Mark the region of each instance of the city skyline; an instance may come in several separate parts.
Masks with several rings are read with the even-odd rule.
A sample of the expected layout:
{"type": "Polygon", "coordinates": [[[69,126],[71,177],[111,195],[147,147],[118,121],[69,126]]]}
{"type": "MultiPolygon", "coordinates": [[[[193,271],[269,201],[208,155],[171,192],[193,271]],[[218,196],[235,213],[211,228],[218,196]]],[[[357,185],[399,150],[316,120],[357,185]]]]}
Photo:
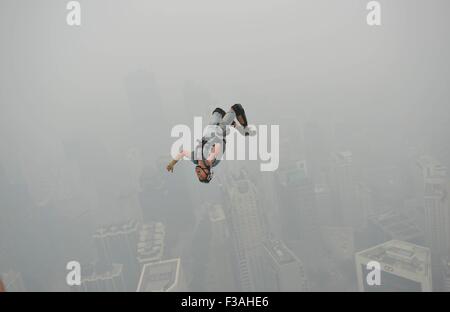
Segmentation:
{"type": "MultiPolygon", "coordinates": [[[[450,152],[449,67],[450,43],[447,37],[449,1],[439,0],[432,6],[421,0],[382,1],[383,25],[367,26],[365,5],[351,1],[232,1],[215,4],[202,0],[195,3],[144,1],[111,3],[82,1],[83,18],[80,27],[66,25],[66,8],[48,0],[39,3],[5,0],[0,5],[1,22],[12,27],[0,27],[2,46],[0,54],[0,234],[0,282],[7,291],[121,291],[134,292],[161,291],[278,291],[282,292],[435,291],[450,291],[450,152]],[[166,168],[175,139],[170,132],[176,124],[193,128],[196,115],[207,121],[215,108],[227,110],[238,102],[244,106],[250,125],[279,125],[279,166],[273,171],[260,171],[261,160],[222,160],[209,184],[199,183],[191,162],[182,159],[172,174],[166,168]],[[368,285],[369,262],[380,263],[382,285],[368,285]],[[80,263],[80,285],[69,285],[67,263],[80,263]]],[[[253,137],[241,137],[249,147],[253,137]]]]}

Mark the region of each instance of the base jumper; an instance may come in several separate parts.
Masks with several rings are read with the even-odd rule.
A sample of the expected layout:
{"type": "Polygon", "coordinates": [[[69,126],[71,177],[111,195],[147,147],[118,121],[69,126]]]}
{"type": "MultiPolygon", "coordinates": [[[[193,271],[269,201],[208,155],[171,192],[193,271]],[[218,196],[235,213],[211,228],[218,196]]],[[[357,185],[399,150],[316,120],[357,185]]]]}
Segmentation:
{"type": "Polygon", "coordinates": [[[233,104],[227,113],[222,108],[216,108],[211,115],[208,125],[203,133],[203,136],[193,151],[183,150],[173,159],[169,163],[166,168],[169,172],[173,172],[174,167],[177,162],[184,157],[189,158],[195,166],[195,172],[200,182],[205,183],[209,183],[213,176],[212,168],[218,165],[225,150],[226,142],[226,136],[229,132],[228,126],[234,127],[241,134],[245,136],[253,135],[256,133],[249,129],[246,114],[241,104],[233,104]]]}

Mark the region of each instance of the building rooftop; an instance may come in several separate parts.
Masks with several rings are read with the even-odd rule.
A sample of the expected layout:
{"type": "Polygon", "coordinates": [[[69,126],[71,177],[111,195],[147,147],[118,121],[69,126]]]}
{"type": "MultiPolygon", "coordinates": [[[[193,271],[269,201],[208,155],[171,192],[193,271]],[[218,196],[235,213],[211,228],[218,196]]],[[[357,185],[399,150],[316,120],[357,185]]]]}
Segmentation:
{"type": "Polygon", "coordinates": [[[123,234],[127,234],[138,230],[138,226],[139,226],[138,222],[135,220],[130,220],[128,221],[117,224],[114,224],[102,227],[96,230],[97,231],[93,234],[94,238],[102,238],[113,235],[123,234]]]}
{"type": "Polygon", "coordinates": [[[95,281],[100,279],[102,280],[111,279],[118,276],[122,273],[123,265],[121,264],[114,263],[110,265],[106,265],[97,263],[90,263],[82,266],[81,274],[82,276],[81,281],[82,283],[95,281]]]}
{"type": "Polygon", "coordinates": [[[280,168],[277,173],[278,180],[281,185],[295,188],[298,187],[308,186],[311,184],[311,180],[308,175],[308,171],[307,166],[305,161],[300,161],[296,160],[298,161],[293,161],[288,163],[280,168]]]}
{"type": "Polygon", "coordinates": [[[137,292],[148,292],[169,291],[179,283],[180,258],[169,260],[145,264],[142,270],[139,282],[137,292]]]}
{"type": "Polygon", "coordinates": [[[213,204],[215,205],[211,205],[207,208],[209,208],[208,212],[209,216],[211,222],[215,222],[225,220],[225,214],[223,210],[221,205],[217,204],[213,204]]]}
{"type": "Polygon", "coordinates": [[[294,255],[291,250],[280,241],[278,240],[268,240],[264,242],[264,246],[271,256],[275,261],[277,264],[282,265],[298,261],[298,260],[294,255]]]}
{"type": "Polygon", "coordinates": [[[341,151],[339,152],[332,153],[335,161],[338,165],[350,165],[352,162],[352,152],[350,151],[341,151]]]}
{"type": "Polygon", "coordinates": [[[417,274],[428,275],[430,263],[430,252],[429,248],[398,240],[392,240],[357,253],[356,254],[369,260],[374,260],[397,269],[417,274]]]}
{"type": "Polygon", "coordinates": [[[392,238],[404,241],[407,241],[412,239],[421,237],[423,234],[421,230],[412,222],[409,217],[403,214],[392,211],[388,211],[374,216],[369,217],[370,222],[382,229],[385,233],[389,234],[392,238]]]}
{"type": "Polygon", "coordinates": [[[418,158],[417,161],[418,166],[422,169],[425,180],[426,179],[436,180],[437,184],[438,183],[447,177],[447,168],[444,166],[438,161],[432,157],[427,155],[425,155],[418,158]]]}

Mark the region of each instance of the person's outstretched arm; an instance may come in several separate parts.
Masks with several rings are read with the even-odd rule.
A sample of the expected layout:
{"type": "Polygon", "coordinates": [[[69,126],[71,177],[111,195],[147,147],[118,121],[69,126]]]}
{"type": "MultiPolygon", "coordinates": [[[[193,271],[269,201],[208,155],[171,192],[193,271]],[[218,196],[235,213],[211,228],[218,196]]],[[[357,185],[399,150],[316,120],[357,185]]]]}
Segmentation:
{"type": "Polygon", "coordinates": [[[174,167],[177,162],[184,157],[189,157],[190,155],[190,151],[184,150],[182,150],[174,159],[170,161],[166,168],[168,172],[173,172],[174,167]]]}

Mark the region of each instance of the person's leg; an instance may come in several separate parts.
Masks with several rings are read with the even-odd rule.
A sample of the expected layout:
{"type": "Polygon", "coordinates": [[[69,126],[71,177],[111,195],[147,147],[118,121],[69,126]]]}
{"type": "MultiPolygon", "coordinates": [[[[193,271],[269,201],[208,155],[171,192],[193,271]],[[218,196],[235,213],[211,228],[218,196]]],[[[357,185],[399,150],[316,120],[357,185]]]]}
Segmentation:
{"type": "Polygon", "coordinates": [[[224,110],[220,108],[216,108],[213,112],[210,119],[209,124],[210,125],[219,125],[221,122],[223,118],[226,114],[224,110]]]}
{"type": "Polygon", "coordinates": [[[236,114],[236,118],[241,125],[245,128],[247,128],[248,124],[247,118],[245,113],[244,109],[241,104],[234,104],[232,107],[232,109],[235,113],[236,114]]]}
{"type": "Polygon", "coordinates": [[[232,109],[226,113],[223,117],[220,123],[221,126],[227,126],[232,125],[233,122],[236,117],[236,113],[232,109]]]}

